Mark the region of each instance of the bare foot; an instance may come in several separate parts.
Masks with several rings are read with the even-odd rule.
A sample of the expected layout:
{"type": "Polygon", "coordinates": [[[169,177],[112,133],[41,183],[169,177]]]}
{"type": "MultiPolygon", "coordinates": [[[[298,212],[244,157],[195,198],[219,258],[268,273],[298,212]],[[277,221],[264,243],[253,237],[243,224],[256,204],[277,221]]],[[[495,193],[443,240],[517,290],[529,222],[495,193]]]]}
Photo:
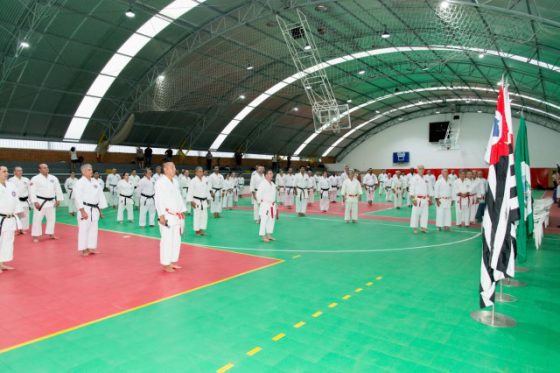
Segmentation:
{"type": "Polygon", "coordinates": [[[205,232],[201,230],[200,233],[201,236],[206,236],[206,233],[205,232]]]}
{"type": "Polygon", "coordinates": [[[13,270],[16,268],[9,266],[5,265],[1,265],[0,268],[0,270],[13,270]]]}
{"type": "Polygon", "coordinates": [[[33,240],[34,243],[38,243],[39,241],[38,237],[34,237],[33,240]]]}
{"type": "Polygon", "coordinates": [[[421,229],[422,233],[428,233],[427,229],[421,229]]]}
{"type": "Polygon", "coordinates": [[[182,269],[182,267],[178,265],[174,264],[171,264],[171,267],[174,269],[182,269]]]}
{"type": "Polygon", "coordinates": [[[262,241],[264,242],[268,242],[266,243],[270,242],[270,240],[266,238],[263,237],[262,241]]]}
{"type": "Polygon", "coordinates": [[[417,234],[418,232],[415,228],[413,231],[414,234],[417,234]]]}
{"type": "Polygon", "coordinates": [[[167,265],[169,266],[164,266],[163,270],[166,272],[171,273],[176,271],[171,267],[173,266],[169,265],[167,265]]]}
{"type": "Polygon", "coordinates": [[[81,253],[81,255],[85,257],[88,256],[89,256],[89,250],[85,249],[87,250],[83,250],[81,253]]]}
{"type": "Polygon", "coordinates": [[[99,252],[97,250],[93,249],[89,249],[88,252],[93,255],[99,254],[99,252]]]}
{"type": "Polygon", "coordinates": [[[58,240],[59,238],[58,237],[54,235],[50,235],[49,238],[52,240],[58,240]]]}
{"type": "Polygon", "coordinates": [[[277,240],[273,237],[271,236],[270,236],[269,235],[268,240],[273,241],[277,240]]]}

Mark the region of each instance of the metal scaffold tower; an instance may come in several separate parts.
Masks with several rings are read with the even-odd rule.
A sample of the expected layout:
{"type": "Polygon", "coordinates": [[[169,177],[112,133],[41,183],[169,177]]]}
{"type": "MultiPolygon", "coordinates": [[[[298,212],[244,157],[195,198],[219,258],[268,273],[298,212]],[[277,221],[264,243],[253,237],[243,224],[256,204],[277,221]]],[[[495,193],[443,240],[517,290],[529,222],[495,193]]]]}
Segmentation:
{"type": "Polygon", "coordinates": [[[459,119],[452,119],[449,123],[446,133],[445,138],[439,141],[440,149],[443,150],[459,150],[460,148],[459,144],[460,126],[459,119]]]}
{"type": "Polygon", "coordinates": [[[326,130],[331,130],[336,133],[343,129],[347,129],[351,127],[350,117],[348,112],[349,108],[347,104],[339,105],[334,95],[333,90],[324,69],[319,67],[322,62],[320,55],[305,15],[297,9],[298,20],[294,23],[290,23],[278,16],[276,17],[291,56],[301,78],[301,82],[311,105],[316,133],[326,130]]]}

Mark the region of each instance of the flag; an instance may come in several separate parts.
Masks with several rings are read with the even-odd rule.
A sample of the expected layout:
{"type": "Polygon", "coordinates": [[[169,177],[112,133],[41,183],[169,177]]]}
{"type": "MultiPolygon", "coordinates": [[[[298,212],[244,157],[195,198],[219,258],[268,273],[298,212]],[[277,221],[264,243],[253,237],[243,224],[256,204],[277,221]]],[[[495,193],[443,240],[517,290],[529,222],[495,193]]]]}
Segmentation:
{"type": "Polygon", "coordinates": [[[480,295],[480,307],[484,308],[494,304],[495,287],[496,282],[507,277],[515,277],[516,237],[515,224],[519,217],[513,148],[513,138],[510,103],[507,84],[502,84],[499,91],[496,112],[484,160],[489,164],[488,177],[488,188],[485,199],[486,204],[482,227],[482,249],[480,295]]]}
{"type": "Polygon", "coordinates": [[[527,133],[525,119],[522,115],[520,121],[519,128],[516,140],[515,149],[515,168],[516,180],[518,191],[518,197],[520,221],[517,227],[517,259],[520,264],[526,261],[526,248],[528,235],[532,234],[534,224],[533,219],[531,187],[530,164],[527,133]]]}

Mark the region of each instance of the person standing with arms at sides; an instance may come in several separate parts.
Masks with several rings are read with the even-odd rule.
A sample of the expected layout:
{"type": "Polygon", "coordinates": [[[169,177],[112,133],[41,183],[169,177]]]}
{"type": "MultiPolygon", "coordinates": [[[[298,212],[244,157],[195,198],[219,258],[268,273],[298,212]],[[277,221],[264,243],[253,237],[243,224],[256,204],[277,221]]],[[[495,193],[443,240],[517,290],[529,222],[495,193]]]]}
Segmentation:
{"type": "Polygon", "coordinates": [[[477,171],[471,171],[471,183],[472,183],[470,195],[470,223],[474,225],[476,215],[479,205],[479,191],[482,183],[482,179],[478,177],[477,171]]]}
{"type": "Polygon", "coordinates": [[[73,189],[74,185],[77,181],[77,179],[74,172],[71,172],[69,178],[67,178],[64,184],[65,189],[67,193],[68,203],[68,211],[71,216],[75,216],[77,210],[75,204],[73,197],[73,189]]]}
{"type": "Polygon", "coordinates": [[[367,201],[370,206],[373,204],[375,194],[375,190],[377,183],[378,185],[378,180],[374,173],[372,169],[370,168],[367,173],[364,177],[363,183],[365,187],[366,191],[366,197],[367,201]]]}
{"type": "Polygon", "coordinates": [[[155,174],[152,175],[153,182],[155,183],[162,175],[162,170],[161,166],[156,166],[155,170],[155,174]]]}
{"type": "Polygon", "coordinates": [[[97,253],[98,229],[98,225],[99,219],[103,217],[101,210],[107,207],[107,202],[104,194],[99,182],[92,178],[93,170],[91,164],[82,164],[81,169],[82,176],[76,183],[74,187],[74,197],[78,213],[78,251],[83,256],[87,256],[97,253]]]}
{"type": "Polygon", "coordinates": [[[153,151],[150,145],[148,145],[145,149],[144,151],[145,167],[151,167],[152,163],[152,157],[153,151]]]}
{"type": "Polygon", "coordinates": [[[14,268],[5,264],[13,260],[14,240],[15,232],[18,228],[19,222],[19,217],[23,212],[18,196],[17,186],[8,181],[8,169],[4,166],[0,166],[0,274],[5,270],[14,270],[14,268]]]}
{"type": "Polygon", "coordinates": [[[477,171],[477,177],[479,180],[477,192],[477,195],[479,203],[475,217],[476,222],[482,222],[485,208],[486,205],[485,200],[486,193],[488,188],[488,184],[487,180],[483,176],[483,171],[477,171]]]}
{"type": "Polygon", "coordinates": [[[234,184],[234,180],[231,174],[232,173],[227,173],[227,174],[224,180],[223,195],[223,202],[222,204],[223,208],[227,209],[232,210],[233,204],[234,184]]]}
{"type": "Polygon", "coordinates": [[[296,191],[296,212],[300,217],[305,216],[307,204],[308,196],[308,187],[309,183],[308,180],[308,176],[305,172],[305,167],[301,166],[300,168],[300,172],[295,176],[294,180],[294,184],[296,191]]]}
{"type": "Polygon", "coordinates": [[[181,192],[182,195],[185,202],[186,212],[189,215],[191,215],[191,208],[190,203],[187,203],[187,198],[188,190],[190,186],[191,178],[190,180],[189,170],[185,169],[179,177],[179,184],[181,192]]]}
{"type": "Polygon", "coordinates": [[[250,188],[252,196],[252,200],[254,211],[253,209],[254,214],[253,214],[255,222],[258,224],[260,223],[259,204],[256,198],[256,193],[260,184],[264,179],[263,170],[264,172],[264,167],[259,165],[256,166],[256,171],[252,174],[250,184],[250,188]]]}
{"type": "Polygon", "coordinates": [[[140,209],[139,226],[144,229],[146,225],[146,214],[149,214],[149,218],[148,222],[151,228],[155,226],[155,214],[156,210],[154,196],[155,198],[154,182],[152,178],[152,173],[151,169],[147,168],[144,173],[144,177],[140,181],[138,185],[137,192],[139,196],[140,202],[140,209]]]}
{"type": "Polygon", "coordinates": [[[172,160],[173,156],[173,152],[170,146],[169,146],[164,153],[164,161],[167,162],[172,160]]]}
{"type": "Polygon", "coordinates": [[[426,171],[427,175],[426,175],[429,181],[431,191],[432,190],[433,190],[435,185],[436,179],[434,174],[432,174],[431,170],[428,170],[426,171]]]}
{"type": "Polygon", "coordinates": [[[380,174],[378,175],[379,189],[379,193],[380,197],[385,191],[385,185],[387,181],[387,175],[385,171],[385,169],[382,169],[380,174]]]}
{"type": "Polygon", "coordinates": [[[213,156],[210,150],[209,149],[206,155],[206,158],[207,170],[210,170],[212,168],[212,164],[213,156]]]}
{"type": "Polygon", "coordinates": [[[220,174],[218,166],[215,166],[212,174],[208,177],[208,181],[212,197],[211,210],[213,214],[214,218],[220,218],[220,214],[222,213],[223,193],[224,185],[224,177],[220,174]]]}
{"type": "Polygon", "coordinates": [[[391,187],[393,195],[393,200],[394,208],[399,209],[402,207],[403,193],[404,185],[404,181],[400,171],[396,171],[395,174],[391,180],[391,187]]]}
{"type": "Polygon", "coordinates": [[[282,169],[280,169],[279,173],[276,174],[275,179],[275,183],[278,190],[277,191],[277,196],[279,204],[283,204],[286,198],[285,193],[286,191],[285,186],[284,173],[282,169]]]}
{"type": "Polygon", "coordinates": [[[329,210],[330,199],[329,201],[331,187],[330,184],[327,171],[323,171],[323,176],[319,179],[318,188],[320,195],[320,210],[325,213],[329,210]]]}
{"type": "Polygon", "coordinates": [[[109,192],[109,204],[114,208],[118,207],[117,206],[118,200],[118,194],[117,187],[118,183],[121,179],[121,175],[117,174],[117,169],[113,167],[112,172],[112,173],[107,176],[107,185],[109,192]]]}
{"type": "Polygon", "coordinates": [[[287,208],[291,209],[294,203],[294,199],[295,189],[294,187],[295,179],[291,168],[289,168],[287,173],[284,177],[285,195],[285,199],[284,203],[287,208]]]}
{"type": "Polygon", "coordinates": [[[28,178],[23,176],[23,169],[20,167],[14,167],[14,176],[8,180],[16,186],[19,203],[21,208],[22,212],[20,216],[21,226],[18,234],[22,234],[29,229],[30,209],[29,192],[29,184],[30,182],[28,178]]]}
{"type": "Polygon", "coordinates": [[[312,205],[310,204],[314,202],[314,197],[317,187],[313,173],[310,169],[307,173],[308,175],[308,201],[307,206],[312,205]]]}
{"type": "Polygon", "coordinates": [[[211,200],[209,188],[204,177],[204,171],[202,167],[198,166],[195,170],[195,176],[191,181],[187,196],[187,202],[190,203],[193,210],[193,228],[197,236],[206,235],[205,231],[207,227],[207,222],[208,218],[207,214],[208,206],[208,200],[211,200]]]}
{"type": "Polygon", "coordinates": [[[132,185],[134,190],[133,197],[134,205],[137,206],[139,205],[139,200],[137,197],[136,189],[140,180],[140,178],[137,174],[137,170],[133,169],[129,177],[129,181],[132,185]]]}
{"type": "Polygon", "coordinates": [[[237,206],[238,204],[240,192],[240,183],[239,185],[240,179],[235,171],[232,173],[233,193],[233,206],[237,206]]]}
{"type": "Polygon", "coordinates": [[[448,175],[448,169],[442,169],[441,176],[435,183],[434,192],[434,196],[436,203],[436,227],[439,232],[442,228],[445,230],[450,230],[451,222],[451,213],[452,189],[452,183],[448,175]]]}
{"type": "Polygon", "coordinates": [[[329,197],[330,203],[336,203],[337,194],[338,190],[337,186],[338,182],[337,178],[336,173],[332,173],[329,177],[329,182],[330,186],[329,197]]]}
{"type": "Polygon", "coordinates": [[[363,192],[361,186],[359,182],[355,177],[354,169],[348,169],[347,177],[344,181],[342,185],[341,192],[345,206],[345,214],[344,219],[347,224],[351,219],[353,223],[357,223],[358,217],[358,202],[363,192]]]}
{"type": "Polygon", "coordinates": [[[415,174],[414,169],[415,168],[410,168],[410,169],[409,173],[405,176],[406,182],[406,199],[407,205],[408,207],[412,207],[412,202],[410,194],[410,187],[411,181],[415,174]]]}
{"type": "Polygon", "coordinates": [[[130,181],[130,176],[126,171],[117,185],[117,189],[119,196],[117,218],[118,223],[122,223],[124,216],[124,210],[127,210],[128,221],[132,223],[134,220],[133,212],[134,202],[133,200],[134,196],[134,187],[130,181]]]}
{"type": "Polygon", "coordinates": [[[139,145],[136,149],[136,162],[138,167],[142,169],[143,168],[145,167],[144,162],[144,152],[140,146],[139,145]]]}
{"type": "Polygon", "coordinates": [[[391,174],[387,172],[386,176],[384,186],[385,187],[386,201],[389,202],[393,201],[393,195],[391,186],[392,178],[391,174]]]}
{"type": "Polygon", "coordinates": [[[70,170],[71,172],[75,172],[76,170],[76,168],[79,163],[79,158],[75,147],[71,147],[70,150],[70,170]]]}
{"type": "Polygon", "coordinates": [[[466,177],[468,173],[463,170],[459,170],[459,178],[455,182],[453,188],[453,192],[455,193],[456,205],[456,225],[458,226],[469,227],[470,223],[470,196],[472,193],[472,183],[470,179],[466,177]]]}
{"type": "Polygon", "coordinates": [[[275,202],[277,197],[277,192],[275,184],[272,182],[273,176],[273,171],[269,169],[266,173],[263,180],[259,185],[256,195],[257,200],[259,204],[260,225],[259,234],[264,242],[274,241],[276,239],[272,236],[274,229],[275,221],[278,217],[278,210],[275,202]]]}
{"type": "Polygon", "coordinates": [[[163,165],[164,176],[158,179],[155,185],[155,193],[156,207],[159,218],[159,227],[161,236],[160,245],[160,262],[165,272],[173,272],[177,269],[183,268],[177,264],[179,260],[182,231],[184,226],[184,222],[186,207],[180,191],[178,180],[175,178],[176,174],[176,168],[173,162],[165,162],[163,165]]]}
{"type": "Polygon", "coordinates": [[[94,171],[93,173],[93,177],[94,179],[99,185],[102,191],[105,189],[105,184],[102,178],[101,179],[100,174],[98,171],[94,171]]]}
{"type": "Polygon", "coordinates": [[[430,183],[428,178],[424,174],[424,166],[420,165],[417,169],[417,173],[413,176],[409,187],[411,198],[413,204],[411,216],[411,222],[410,224],[414,233],[417,233],[417,227],[420,226],[422,232],[427,233],[428,216],[430,201],[430,199],[433,194],[429,187],[430,183]]]}
{"type": "Polygon", "coordinates": [[[64,199],[61,187],[58,179],[54,176],[49,174],[49,169],[47,164],[43,163],[39,165],[39,174],[33,177],[30,182],[30,198],[34,208],[32,230],[33,242],[38,242],[39,238],[42,234],[42,220],[46,217],[46,225],[45,234],[49,235],[51,239],[59,239],[54,235],[56,218],[56,212],[55,210],[64,199]]]}

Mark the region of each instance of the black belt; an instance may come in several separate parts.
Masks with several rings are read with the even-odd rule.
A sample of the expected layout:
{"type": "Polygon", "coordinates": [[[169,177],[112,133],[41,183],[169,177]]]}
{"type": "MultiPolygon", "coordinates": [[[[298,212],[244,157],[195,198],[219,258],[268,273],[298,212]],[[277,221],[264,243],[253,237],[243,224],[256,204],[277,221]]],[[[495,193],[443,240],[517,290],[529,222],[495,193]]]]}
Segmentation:
{"type": "Polygon", "coordinates": [[[37,210],[40,211],[48,201],[56,201],[56,197],[52,197],[48,198],[39,196],[35,196],[38,198],[43,200],[42,204],[40,206],[37,210]]]}
{"type": "MultiPolygon", "coordinates": [[[[198,200],[202,202],[207,200],[207,198],[205,198],[193,196],[193,198],[198,200]]],[[[201,210],[203,210],[203,205],[201,202],[201,210]]]]}
{"type": "Polygon", "coordinates": [[[3,224],[5,219],[15,218],[15,215],[0,214],[0,235],[1,235],[3,224]]]}
{"type": "Polygon", "coordinates": [[[19,201],[24,202],[28,201],[29,196],[24,196],[26,197],[19,197],[19,201]]]}
{"type": "MultiPolygon", "coordinates": [[[[303,191],[307,191],[308,189],[309,188],[296,187],[296,188],[301,190],[303,191]]],[[[303,193],[299,195],[300,201],[302,200],[302,195],[303,193]]]]}
{"type": "Polygon", "coordinates": [[[83,201],[83,205],[87,206],[91,208],[90,219],[92,221],[93,221],[92,214],[93,216],[93,211],[94,207],[96,209],[101,213],[100,209],[99,208],[99,204],[92,204],[84,202],[83,201]]]}
{"type": "Polygon", "coordinates": [[[126,200],[129,199],[132,201],[133,201],[132,199],[133,195],[130,195],[126,196],[128,195],[119,194],[121,198],[122,197],[125,198],[125,204],[126,206],[127,202],[126,200]]]}
{"type": "Polygon", "coordinates": [[[146,198],[145,202],[144,200],[144,205],[146,205],[148,199],[154,199],[154,195],[146,195],[142,193],[141,192],[141,196],[146,198]]]}

